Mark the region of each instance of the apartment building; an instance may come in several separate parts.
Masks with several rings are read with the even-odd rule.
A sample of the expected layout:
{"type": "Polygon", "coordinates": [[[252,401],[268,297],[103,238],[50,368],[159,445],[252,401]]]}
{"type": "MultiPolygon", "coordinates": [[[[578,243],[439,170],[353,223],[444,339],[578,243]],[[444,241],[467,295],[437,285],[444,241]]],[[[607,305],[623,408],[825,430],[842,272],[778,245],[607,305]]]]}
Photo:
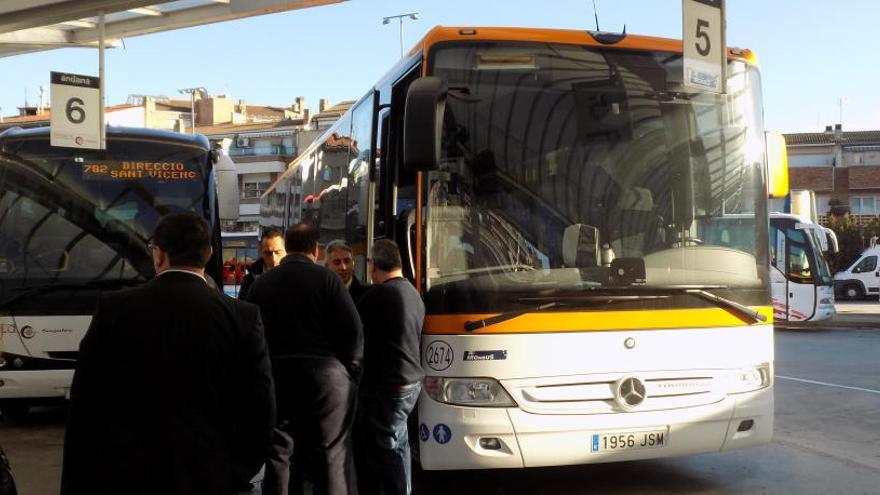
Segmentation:
{"type": "Polygon", "coordinates": [[[790,189],[809,189],[816,193],[816,206],[820,221],[825,223],[832,207],[846,209],[862,224],[880,215],[880,131],[843,131],[842,125],[827,126],[824,132],[785,134],[789,159],[790,189]]]}

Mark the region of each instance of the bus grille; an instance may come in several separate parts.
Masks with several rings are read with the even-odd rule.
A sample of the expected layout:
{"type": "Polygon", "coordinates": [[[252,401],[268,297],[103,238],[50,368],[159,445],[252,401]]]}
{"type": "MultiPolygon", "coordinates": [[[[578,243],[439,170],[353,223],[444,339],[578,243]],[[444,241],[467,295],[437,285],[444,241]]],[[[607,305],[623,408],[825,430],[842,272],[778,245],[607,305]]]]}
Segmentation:
{"type": "Polygon", "coordinates": [[[727,380],[716,370],[702,372],[693,370],[685,372],[655,372],[559,377],[502,381],[523,411],[536,414],[604,414],[628,411],[651,411],[692,407],[719,402],[726,396],[727,380]],[[617,382],[628,377],[636,377],[645,384],[645,400],[633,408],[624,409],[616,399],[617,382]]]}

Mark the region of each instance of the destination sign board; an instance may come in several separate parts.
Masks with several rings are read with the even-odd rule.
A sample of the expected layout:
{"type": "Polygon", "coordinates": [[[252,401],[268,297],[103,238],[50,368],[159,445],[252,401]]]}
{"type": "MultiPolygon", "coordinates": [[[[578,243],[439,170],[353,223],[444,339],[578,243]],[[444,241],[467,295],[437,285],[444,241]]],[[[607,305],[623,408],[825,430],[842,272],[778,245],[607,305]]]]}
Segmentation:
{"type": "Polygon", "coordinates": [[[188,181],[198,179],[199,174],[195,167],[188,167],[186,163],[172,161],[164,162],[111,160],[85,160],[83,164],[83,180],[126,180],[149,179],[177,181],[188,181]]]}

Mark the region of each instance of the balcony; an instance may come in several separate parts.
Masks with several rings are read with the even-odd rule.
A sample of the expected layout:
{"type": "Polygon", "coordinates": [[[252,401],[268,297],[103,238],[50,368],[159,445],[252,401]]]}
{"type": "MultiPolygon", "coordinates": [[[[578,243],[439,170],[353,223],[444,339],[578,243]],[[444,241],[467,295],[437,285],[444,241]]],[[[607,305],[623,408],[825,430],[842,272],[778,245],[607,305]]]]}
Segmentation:
{"type": "Polygon", "coordinates": [[[291,157],[296,155],[296,147],[292,146],[276,145],[272,145],[268,146],[264,146],[244,148],[233,147],[229,149],[229,154],[231,157],[252,156],[287,156],[291,157]]]}

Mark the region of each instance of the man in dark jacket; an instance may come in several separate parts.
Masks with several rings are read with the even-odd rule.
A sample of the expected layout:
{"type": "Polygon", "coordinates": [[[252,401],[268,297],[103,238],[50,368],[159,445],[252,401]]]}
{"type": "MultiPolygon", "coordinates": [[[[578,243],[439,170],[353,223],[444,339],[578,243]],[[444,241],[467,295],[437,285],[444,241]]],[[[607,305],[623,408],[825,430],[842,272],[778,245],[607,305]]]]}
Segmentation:
{"type": "Polygon", "coordinates": [[[65,438],[61,494],[69,495],[136,494],[232,495],[246,488],[265,460],[275,417],[274,393],[268,351],[257,306],[228,298],[207,286],[202,269],[212,253],[210,227],[202,218],[190,212],[167,215],[159,221],[150,247],[157,276],[140,287],[102,294],[88,331],[81,343],[71,389],[68,422],[65,438]]]}
{"type": "Polygon", "coordinates": [[[283,229],[276,227],[268,227],[262,231],[259,249],[259,254],[260,258],[249,266],[238,293],[238,299],[247,300],[247,295],[255,279],[262,274],[277,266],[280,262],[287,254],[284,245],[283,229]]]}
{"type": "Polygon", "coordinates": [[[409,281],[403,277],[400,251],[392,240],[381,239],[372,246],[369,260],[370,274],[374,284],[357,303],[364,326],[365,345],[364,368],[357,419],[358,471],[358,483],[361,494],[408,495],[411,491],[411,467],[407,425],[407,419],[416,404],[424,375],[420,362],[420,337],[425,315],[425,309],[421,297],[409,281]]]}
{"type": "Polygon", "coordinates": [[[357,389],[356,383],[363,351],[363,338],[361,322],[353,302],[338,276],[316,262],[318,251],[318,231],[310,225],[298,224],[289,228],[284,236],[288,254],[277,268],[257,278],[247,298],[260,306],[266,326],[266,334],[275,379],[278,404],[278,419],[263,486],[263,495],[302,493],[303,471],[308,465],[315,494],[355,494],[350,432],[353,423],[357,389]],[[293,452],[295,466],[290,470],[289,463],[293,452]]]}
{"type": "Polygon", "coordinates": [[[325,252],[325,266],[336,273],[341,279],[348,290],[353,300],[356,304],[369,286],[364,284],[354,275],[355,263],[350,245],[343,240],[333,240],[326,245],[325,252]]]}
{"type": "Polygon", "coordinates": [[[9,462],[1,446],[0,448],[0,495],[17,495],[17,492],[9,462]]]}

